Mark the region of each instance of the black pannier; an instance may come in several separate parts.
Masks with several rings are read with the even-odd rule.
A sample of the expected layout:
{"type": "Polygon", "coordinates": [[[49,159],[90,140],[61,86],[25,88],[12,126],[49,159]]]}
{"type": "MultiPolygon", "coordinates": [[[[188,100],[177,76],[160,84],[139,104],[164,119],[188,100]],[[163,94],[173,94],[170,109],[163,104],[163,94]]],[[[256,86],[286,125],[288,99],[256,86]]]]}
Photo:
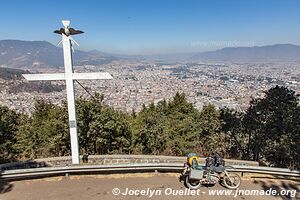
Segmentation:
{"type": "Polygon", "coordinates": [[[217,154],[216,154],[212,156],[211,156],[206,159],[206,167],[208,167],[215,166],[213,167],[225,166],[225,162],[223,158],[217,154]]]}

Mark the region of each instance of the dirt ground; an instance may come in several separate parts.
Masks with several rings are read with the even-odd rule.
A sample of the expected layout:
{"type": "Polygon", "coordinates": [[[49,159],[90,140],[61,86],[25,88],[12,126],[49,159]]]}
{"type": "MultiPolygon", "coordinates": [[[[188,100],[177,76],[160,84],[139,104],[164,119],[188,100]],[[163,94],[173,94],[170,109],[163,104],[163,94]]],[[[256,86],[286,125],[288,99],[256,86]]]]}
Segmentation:
{"type": "Polygon", "coordinates": [[[278,199],[276,200],[300,199],[300,182],[294,181],[272,179],[248,178],[243,180],[239,190],[249,190],[243,193],[236,195],[236,190],[233,190],[231,194],[213,195],[208,193],[215,190],[227,190],[219,185],[212,187],[203,187],[195,194],[185,188],[183,184],[178,181],[179,174],[150,174],[135,174],[113,175],[100,175],[59,177],[39,179],[1,183],[1,189],[0,200],[40,200],[44,199],[57,200],[81,200],[90,199],[94,200],[139,199],[170,199],[174,200],[179,199],[216,199],[225,200],[234,199],[251,200],[278,199]],[[270,191],[270,189],[278,191],[291,191],[291,195],[265,195],[261,196],[257,195],[250,195],[250,190],[270,191]]]}

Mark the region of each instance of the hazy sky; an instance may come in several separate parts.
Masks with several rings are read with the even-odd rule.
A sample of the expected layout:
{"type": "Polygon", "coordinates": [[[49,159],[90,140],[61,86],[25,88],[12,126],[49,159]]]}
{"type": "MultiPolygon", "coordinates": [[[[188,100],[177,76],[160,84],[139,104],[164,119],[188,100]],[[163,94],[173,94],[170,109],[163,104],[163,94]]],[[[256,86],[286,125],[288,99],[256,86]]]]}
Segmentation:
{"type": "Polygon", "coordinates": [[[55,44],[59,42],[59,35],[53,34],[52,31],[61,27],[61,19],[70,19],[72,27],[85,31],[85,34],[73,37],[81,44],[80,49],[87,50],[95,49],[106,52],[136,54],[147,54],[202,51],[216,49],[228,46],[248,46],[281,43],[291,43],[300,45],[300,0],[180,0],[83,0],[79,1],[73,0],[0,0],[0,22],[1,26],[0,33],[0,39],[45,40],[55,44]]]}

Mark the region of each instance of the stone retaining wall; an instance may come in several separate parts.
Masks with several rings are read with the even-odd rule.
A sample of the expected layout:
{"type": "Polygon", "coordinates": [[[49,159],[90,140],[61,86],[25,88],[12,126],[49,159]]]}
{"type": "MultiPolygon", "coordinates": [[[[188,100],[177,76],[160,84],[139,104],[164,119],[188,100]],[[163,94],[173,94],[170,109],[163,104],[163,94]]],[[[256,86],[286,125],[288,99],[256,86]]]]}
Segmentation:
{"type": "MultiPolygon", "coordinates": [[[[108,164],[143,163],[182,163],[186,162],[186,157],[165,156],[143,155],[89,155],[88,158],[88,163],[83,164],[97,164],[104,165],[108,164]]],[[[25,168],[31,168],[51,166],[65,166],[72,165],[71,160],[71,156],[66,156],[64,157],[54,157],[41,159],[37,159],[20,162],[15,162],[3,164],[0,165],[0,170],[18,169],[25,168]]],[[[226,165],[234,165],[255,166],[259,166],[258,162],[251,161],[237,160],[225,159],[226,165]]],[[[199,158],[199,163],[205,163],[205,158],[199,158]]]]}

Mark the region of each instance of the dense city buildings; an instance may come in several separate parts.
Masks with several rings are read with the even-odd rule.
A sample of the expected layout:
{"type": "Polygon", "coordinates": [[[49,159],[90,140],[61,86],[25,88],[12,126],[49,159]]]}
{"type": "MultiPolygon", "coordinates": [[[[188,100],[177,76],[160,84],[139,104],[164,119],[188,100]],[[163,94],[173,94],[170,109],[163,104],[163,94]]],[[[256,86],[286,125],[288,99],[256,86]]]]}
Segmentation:
{"type": "MultiPolygon", "coordinates": [[[[109,64],[95,66],[91,65],[85,66],[75,66],[76,71],[81,72],[104,71],[111,73],[114,78],[113,80],[109,80],[79,81],[84,88],[75,82],[76,94],[77,97],[82,96],[88,98],[89,96],[86,90],[91,93],[96,92],[104,94],[104,103],[112,106],[117,109],[129,112],[141,109],[143,104],[147,105],[153,102],[156,103],[164,99],[169,100],[177,91],[186,93],[189,102],[193,103],[195,107],[201,109],[203,105],[211,103],[218,107],[228,107],[243,111],[247,109],[251,98],[263,97],[265,91],[275,85],[279,85],[286,86],[300,94],[300,63],[225,63],[172,63],[150,62],[142,61],[138,62],[122,61],[115,61],[109,64]]],[[[0,102],[4,105],[22,112],[30,113],[34,104],[34,99],[39,98],[46,98],[56,104],[60,104],[66,97],[64,82],[55,81],[50,84],[35,83],[29,83],[25,80],[8,80],[0,79],[1,85],[0,102]],[[32,84],[36,86],[29,90],[25,87],[32,87],[32,84]]],[[[39,69],[39,72],[63,72],[63,68],[59,69],[48,68],[50,69],[39,69]]]]}

